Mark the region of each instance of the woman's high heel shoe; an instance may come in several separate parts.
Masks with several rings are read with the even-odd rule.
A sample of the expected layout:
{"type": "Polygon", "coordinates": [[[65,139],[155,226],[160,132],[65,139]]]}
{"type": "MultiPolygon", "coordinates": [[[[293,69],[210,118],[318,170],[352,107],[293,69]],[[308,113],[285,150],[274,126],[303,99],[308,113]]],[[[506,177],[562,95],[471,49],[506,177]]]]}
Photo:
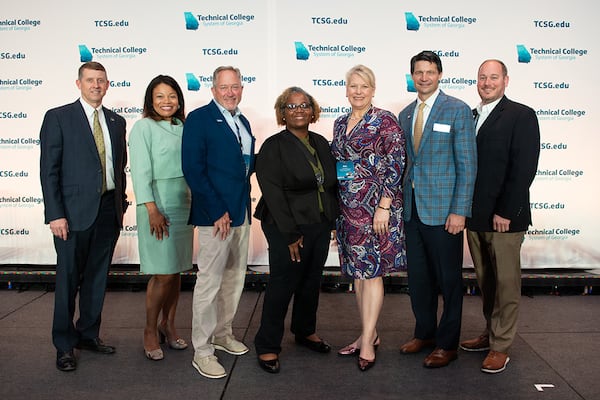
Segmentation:
{"type": "MultiPolygon", "coordinates": [[[[182,350],[187,348],[188,346],[184,339],[180,338],[170,341],[168,341],[168,346],[173,349],[178,350],[182,350]]],[[[159,325],[158,327],[159,339],[159,343],[162,343],[161,344],[166,342],[168,338],[168,336],[165,329],[159,325]]]]}
{"type": "MultiPolygon", "coordinates": [[[[360,352],[359,350],[358,364],[357,364],[360,371],[364,372],[371,368],[375,365],[376,360],[374,356],[372,360],[370,360],[366,359],[360,356],[360,352]]],[[[373,342],[374,354],[377,350],[380,344],[378,334],[373,342]]]]}
{"type": "Polygon", "coordinates": [[[159,361],[163,359],[164,357],[163,351],[159,348],[154,350],[146,350],[144,347],[144,352],[147,359],[154,361],[159,361]]]}
{"type": "Polygon", "coordinates": [[[358,361],[358,366],[359,370],[363,372],[366,371],[371,368],[375,365],[375,358],[371,360],[368,360],[363,358],[359,356],[358,361]]]}
{"type": "Polygon", "coordinates": [[[373,346],[375,351],[377,351],[378,348],[380,344],[380,341],[378,336],[378,334],[373,342],[373,346]]]}
{"type": "Polygon", "coordinates": [[[340,356],[353,356],[357,355],[360,350],[360,348],[351,344],[346,346],[339,350],[338,350],[337,354],[340,356]]]}
{"type": "MultiPolygon", "coordinates": [[[[338,351],[338,355],[341,356],[354,356],[359,354],[360,348],[352,344],[346,346],[339,350],[338,351]]],[[[373,343],[374,349],[376,352],[378,348],[380,343],[378,335],[377,335],[373,343]]]]}

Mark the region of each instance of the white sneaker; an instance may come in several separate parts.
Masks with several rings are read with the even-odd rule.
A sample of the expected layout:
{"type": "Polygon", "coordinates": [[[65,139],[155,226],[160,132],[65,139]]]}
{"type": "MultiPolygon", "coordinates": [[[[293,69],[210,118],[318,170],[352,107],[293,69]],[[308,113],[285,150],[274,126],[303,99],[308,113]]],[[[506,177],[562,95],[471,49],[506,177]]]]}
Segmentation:
{"type": "Polygon", "coordinates": [[[242,355],[248,352],[249,350],[247,346],[233,337],[226,336],[221,338],[213,337],[212,343],[215,349],[221,350],[233,355],[242,355]]]}
{"type": "Polygon", "coordinates": [[[217,357],[213,355],[208,355],[210,356],[200,357],[194,356],[192,363],[193,367],[203,376],[208,378],[215,379],[222,378],[226,376],[227,374],[224,368],[218,361],[217,357]]]}

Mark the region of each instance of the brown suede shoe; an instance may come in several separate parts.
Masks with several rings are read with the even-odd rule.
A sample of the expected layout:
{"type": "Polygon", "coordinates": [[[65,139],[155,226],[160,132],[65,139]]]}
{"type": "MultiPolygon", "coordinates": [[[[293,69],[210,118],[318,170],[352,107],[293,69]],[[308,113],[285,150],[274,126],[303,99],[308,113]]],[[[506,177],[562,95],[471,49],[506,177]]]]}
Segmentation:
{"type": "Polygon", "coordinates": [[[482,334],[477,337],[472,339],[466,340],[460,343],[460,348],[466,351],[474,352],[485,351],[489,350],[490,346],[489,341],[489,335],[484,335],[482,334]]]}
{"type": "Polygon", "coordinates": [[[440,348],[436,348],[430,355],[425,358],[424,363],[425,368],[438,368],[447,366],[451,362],[457,359],[457,350],[445,350],[440,348]]]}
{"type": "Polygon", "coordinates": [[[482,364],[481,371],[487,373],[498,373],[504,371],[506,368],[506,366],[510,360],[508,354],[492,350],[487,355],[482,364]]]}
{"type": "Polygon", "coordinates": [[[435,341],[432,339],[422,339],[414,338],[409,341],[400,347],[400,352],[404,354],[409,354],[416,353],[420,352],[423,348],[427,347],[431,347],[435,346],[435,341]]]}

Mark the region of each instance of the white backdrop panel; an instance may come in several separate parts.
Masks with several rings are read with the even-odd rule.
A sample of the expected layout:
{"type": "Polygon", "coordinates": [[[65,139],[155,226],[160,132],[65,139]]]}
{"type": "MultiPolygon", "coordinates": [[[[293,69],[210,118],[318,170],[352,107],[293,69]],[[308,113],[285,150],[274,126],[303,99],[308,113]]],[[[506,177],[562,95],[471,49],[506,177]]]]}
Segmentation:
{"type": "MultiPolygon", "coordinates": [[[[126,117],[129,130],[140,117],[147,82],[160,73],[173,76],[183,87],[187,112],[210,101],[211,73],[218,65],[235,65],[241,69],[245,81],[244,98],[239,107],[250,120],[260,147],[265,138],[280,130],[274,121],[273,101],[289,85],[301,86],[315,96],[322,106],[322,119],[311,128],[331,139],[334,118],[348,110],[343,83],[346,70],[360,62],[373,68],[377,78],[375,104],[396,114],[417,96],[406,88],[410,57],[425,48],[440,53],[445,68],[440,88],[473,106],[477,105],[476,70],[485,58],[499,58],[508,65],[510,81],[506,95],[537,110],[543,140],[538,173],[532,189],[533,225],[526,236],[522,259],[524,268],[595,268],[599,265],[598,236],[599,158],[595,151],[600,146],[598,104],[591,100],[599,85],[593,74],[600,66],[597,39],[600,35],[592,1],[576,0],[544,6],[519,0],[506,0],[496,9],[474,1],[393,2],[378,0],[368,2],[260,0],[254,1],[172,1],[167,4],[154,0],[125,2],[113,0],[103,1],[101,9],[61,0],[47,2],[24,0],[4,5],[0,19],[0,264],[55,264],[51,234],[43,222],[43,206],[39,178],[39,129],[46,109],[74,101],[80,95],[75,85],[76,71],[86,55],[105,65],[112,83],[103,104],[126,117]],[[526,50],[519,55],[518,44],[526,50]]],[[[113,262],[137,265],[137,230],[134,207],[129,208],[113,262]]],[[[266,243],[258,222],[254,219],[248,263],[258,265],[267,264],[266,243]]],[[[336,248],[332,244],[328,265],[338,265],[336,248]]],[[[253,177],[253,205],[261,195],[253,177]]],[[[131,183],[127,197],[135,205],[131,183]]],[[[465,266],[472,264],[466,250],[465,266]]]]}

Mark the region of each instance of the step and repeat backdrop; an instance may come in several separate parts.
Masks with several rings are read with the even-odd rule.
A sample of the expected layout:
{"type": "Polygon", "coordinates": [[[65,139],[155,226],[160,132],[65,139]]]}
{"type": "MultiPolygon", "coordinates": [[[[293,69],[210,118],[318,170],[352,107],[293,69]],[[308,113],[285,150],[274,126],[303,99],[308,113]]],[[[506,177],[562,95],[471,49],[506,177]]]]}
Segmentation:
{"type": "MultiPolygon", "coordinates": [[[[548,5],[512,0],[489,6],[470,0],[420,2],[373,0],[368,2],[260,0],[252,1],[103,1],[100,6],[82,5],[63,0],[48,2],[23,0],[4,3],[0,15],[0,264],[55,264],[55,255],[50,231],[43,221],[43,202],[39,179],[39,129],[46,110],[76,100],[80,95],[75,83],[78,68],[84,61],[98,61],[106,67],[111,84],[103,104],[126,118],[129,130],[141,116],[145,87],[158,74],[172,75],[184,89],[186,113],[211,101],[211,73],[218,65],[235,65],[243,72],[244,94],[240,107],[251,122],[258,145],[281,128],[276,125],[273,107],[276,97],[289,85],[302,86],[321,103],[321,120],[310,127],[331,140],[334,118],[349,111],[344,85],[345,72],[358,63],[373,68],[378,82],[374,104],[397,114],[416,97],[410,77],[409,59],[424,48],[439,53],[444,69],[440,89],[474,106],[479,102],[476,86],[477,68],[484,59],[499,58],[508,65],[510,80],[506,96],[535,108],[541,125],[541,154],[531,200],[534,223],[526,235],[522,255],[523,268],[597,268],[600,263],[598,209],[600,163],[599,104],[595,98],[599,87],[596,74],[600,69],[598,40],[600,30],[592,1],[575,0],[548,5]]],[[[113,260],[119,264],[138,264],[134,193],[129,181],[128,198],[131,203],[113,260]]],[[[268,265],[265,238],[254,219],[249,264],[268,265]]],[[[337,265],[337,250],[332,243],[328,265],[337,265]]],[[[261,195],[253,179],[253,205],[261,195]]],[[[472,264],[466,251],[465,266],[472,264]]]]}

